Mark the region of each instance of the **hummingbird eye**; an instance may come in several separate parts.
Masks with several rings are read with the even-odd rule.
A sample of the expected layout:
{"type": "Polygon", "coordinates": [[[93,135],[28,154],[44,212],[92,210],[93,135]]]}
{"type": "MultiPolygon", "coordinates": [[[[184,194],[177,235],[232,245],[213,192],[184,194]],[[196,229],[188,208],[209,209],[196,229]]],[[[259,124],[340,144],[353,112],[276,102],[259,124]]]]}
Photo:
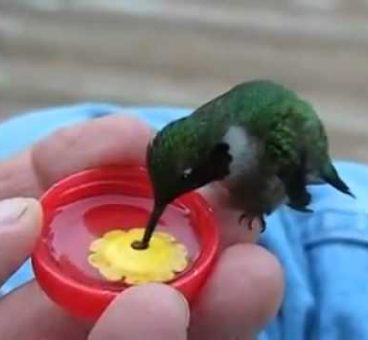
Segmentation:
{"type": "Polygon", "coordinates": [[[193,169],[192,168],[188,168],[186,169],[185,169],[182,175],[183,180],[184,179],[188,179],[192,173],[193,169]]]}

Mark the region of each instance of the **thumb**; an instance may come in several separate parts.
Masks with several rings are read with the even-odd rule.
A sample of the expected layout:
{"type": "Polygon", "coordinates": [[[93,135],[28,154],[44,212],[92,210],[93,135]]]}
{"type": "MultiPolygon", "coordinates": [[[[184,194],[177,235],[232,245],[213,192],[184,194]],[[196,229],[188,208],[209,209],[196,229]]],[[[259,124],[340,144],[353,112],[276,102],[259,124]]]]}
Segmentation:
{"type": "Polygon", "coordinates": [[[157,340],[187,340],[187,329],[190,317],[188,304],[181,294],[169,286],[161,284],[147,284],[145,285],[131,287],[115,299],[98,321],[90,335],[88,340],[117,339],[129,339],[142,340],[146,339],[157,340]]]}
{"type": "Polygon", "coordinates": [[[30,254],[33,248],[39,232],[41,223],[41,209],[40,204],[36,200],[29,198],[14,198],[0,201],[0,285],[23,263],[30,254]]]}

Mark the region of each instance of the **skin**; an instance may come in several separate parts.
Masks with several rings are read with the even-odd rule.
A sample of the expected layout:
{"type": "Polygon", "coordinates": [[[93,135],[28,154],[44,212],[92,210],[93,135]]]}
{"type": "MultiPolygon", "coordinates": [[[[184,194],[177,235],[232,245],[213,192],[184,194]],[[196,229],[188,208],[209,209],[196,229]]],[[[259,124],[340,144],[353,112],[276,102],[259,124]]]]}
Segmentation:
{"type": "MultiPolygon", "coordinates": [[[[31,282],[0,299],[0,339],[46,339],[50,340],[65,339],[146,339],[148,335],[152,339],[212,339],[252,339],[258,332],[276,313],[281,303],[283,292],[283,277],[281,268],[276,258],[264,249],[254,244],[258,236],[257,227],[252,231],[239,227],[237,220],[240,212],[222,210],[221,205],[227,193],[218,187],[210,186],[201,190],[215,208],[220,221],[221,245],[221,255],[211,276],[203,288],[195,306],[189,311],[186,301],[178,292],[166,285],[152,284],[130,288],[116,299],[94,325],[70,316],[50,301],[42,292],[36,282],[31,282]]],[[[41,210],[37,199],[54,182],[76,171],[107,164],[144,164],[146,146],[152,136],[152,128],[135,118],[110,116],[61,130],[10,160],[0,164],[0,200],[15,197],[34,197],[26,200],[28,208],[19,220],[0,224],[0,279],[3,283],[29,255],[40,230],[41,210]],[[95,139],[96,134],[105,136],[103,143],[95,139]]]]}

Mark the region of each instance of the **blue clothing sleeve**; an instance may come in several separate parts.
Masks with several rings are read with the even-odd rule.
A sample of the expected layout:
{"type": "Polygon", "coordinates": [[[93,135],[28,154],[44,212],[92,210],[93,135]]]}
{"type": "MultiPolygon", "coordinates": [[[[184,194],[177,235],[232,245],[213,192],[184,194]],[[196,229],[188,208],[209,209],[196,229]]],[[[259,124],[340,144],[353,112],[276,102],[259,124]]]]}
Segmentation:
{"type": "Polygon", "coordinates": [[[344,162],[335,162],[339,172],[355,195],[356,199],[340,193],[326,185],[309,187],[314,199],[312,206],[313,214],[298,213],[284,207],[270,217],[268,230],[262,238],[261,243],[279,258],[285,270],[286,286],[285,297],[280,312],[263,333],[261,338],[265,340],[283,339],[287,340],[310,339],[368,339],[368,324],[364,321],[368,315],[368,307],[365,302],[368,298],[368,229],[368,166],[344,162]]]}
{"type": "MultiPolygon", "coordinates": [[[[312,213],[296,212],[287,207],[282,207],[267,219],[267,229],[261,238],[260,243],[275,255],[280,261],[284,269],[286,286],[284,299],[280,311],[264,330],[258,339],[265,340],[298,340],[321,339],[326,340],[355,339],[363,340],[368,338],[368,307],[366,301],[368,301],[368,265],[368,166],[345,162],[335,162],[339,173],[355,195],[356,199],[347,196],[326,185],[313,186],[309,188],[313,196],[312,213]]],[[[5,159],[60,127],[118,112],[134,114],[147,121],[156,128],[160,128],[170,120],[189,114],[191,110],[160,107],[150,108],[121,108],[115,105],[88,103],[31,113],[6,122],[0,125],[0,159],[5,159]]],[[[5,294],[34,277],[28,260],[25,265],[3,285],[1,292],[5,294]]]]}

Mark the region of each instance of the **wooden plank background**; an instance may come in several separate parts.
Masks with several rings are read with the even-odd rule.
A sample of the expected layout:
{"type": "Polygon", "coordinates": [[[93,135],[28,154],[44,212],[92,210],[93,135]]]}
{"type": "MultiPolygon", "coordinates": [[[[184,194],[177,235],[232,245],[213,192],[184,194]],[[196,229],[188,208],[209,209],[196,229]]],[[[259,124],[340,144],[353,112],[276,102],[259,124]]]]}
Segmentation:
{"type": "Polygon", "coordinates": [[[335,157],[364,161],[368,160],[368,0],[284,0],[277,1],[235,0],[230,1],[210,0],[195,1],[163,0],[132,1],[86,0],[0,0],[0,119],[31,109],[82,101],[110,101],[126,104],[197,106],[241,81],[256,78],[271,78],[293,88],[313,102],[326,124],[331,141],[331,147],[335,157]]]}

